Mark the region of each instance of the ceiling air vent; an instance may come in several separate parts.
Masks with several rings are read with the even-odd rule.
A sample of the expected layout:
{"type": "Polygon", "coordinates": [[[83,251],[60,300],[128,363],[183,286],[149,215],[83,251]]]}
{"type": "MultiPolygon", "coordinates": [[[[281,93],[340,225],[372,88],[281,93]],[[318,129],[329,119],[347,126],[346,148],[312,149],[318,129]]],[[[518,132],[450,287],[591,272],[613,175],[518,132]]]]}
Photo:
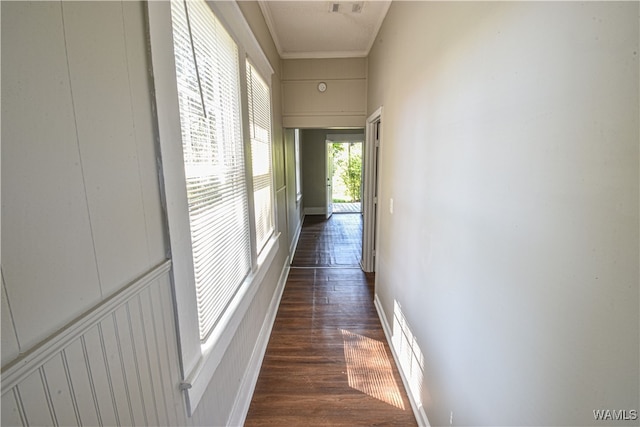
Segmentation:
{"type": "Polygon", "coordinates": [[[334,13],[348,13],[357,14],[361,13],[364,5],[364,1],[342,2],[332,1],[334,2],[329,2],[329,12],[334,13]]]}

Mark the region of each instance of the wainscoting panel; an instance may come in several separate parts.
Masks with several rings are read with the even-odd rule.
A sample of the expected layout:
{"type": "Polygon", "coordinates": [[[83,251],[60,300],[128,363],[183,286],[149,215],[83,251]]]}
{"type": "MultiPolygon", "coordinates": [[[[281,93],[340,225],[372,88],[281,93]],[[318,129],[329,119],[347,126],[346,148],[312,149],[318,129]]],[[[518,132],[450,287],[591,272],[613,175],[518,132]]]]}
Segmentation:
{"type": "Polygon", "coordinates": [[[187,423],[178,386],[179,371],[169,276],[170,262],[165,262],[134,282],[113,298],[74,322],[51,339],[17,361],[3,372],[2,397],[2,425],[183,425],[187,423]]]}
{"type": "Polygon", "coordinates": [[[53,424],[54,417],[47,399],[45,388],[46,386],[43,381],[41,368],[32,373],[23,380],[22,385],[19,389],[17,394],[27,421],[31,425],[35,425],[44,426],[53,424]]]}
{"type": "Polygon", "coordinates": [[[288,270],[287,250],[283,247],[282,271],[274,266],[255,297],[222,363],[203,397],[207,403],[201,404],[192,418],[187,418],[184,397],[179,388],[180,380],[179,363],[170,278],[171,261],[165,261],[55,334],[51,338],[9,364],[2,370],[2,426],[52,425],[57,426],[92,425],[143,425],[164,426],[187,425],[218,425],[243,421],[253,387],[277,304],[288,270]]]}
{"type": "Polygon", "coordinates": [[[49,393],[50,404],[54,411],[56,422],[60,425],[74,425],[80,422],[73,396],[71,392],[67,375],[68,370],[64,366],[63,354],[59,354],[46,362],[42,369],[43,373],[43,377],[46,381],[46,389],[49,393]]]}
{"type": "Polygon", "coordinates": [[[2,425],[21,426],[26,424],[22,420],[19,406],[16,399],[16,392],[17,391],[13,390],[9,392],[2,395],[1,403],[2,413],[2,425]]]}
{"type": "Polygon", "coordinates": [[[85,357],[84,339],[77,339],[64,349],[61,354],[64,361],[68,381],[71,389],[71,399],[78,412],[79,423],[93,425],[98,425],[100,420],[98,407],[94,395],[94,388],[93,384],[90,380],[89,371],[85,357]]]}

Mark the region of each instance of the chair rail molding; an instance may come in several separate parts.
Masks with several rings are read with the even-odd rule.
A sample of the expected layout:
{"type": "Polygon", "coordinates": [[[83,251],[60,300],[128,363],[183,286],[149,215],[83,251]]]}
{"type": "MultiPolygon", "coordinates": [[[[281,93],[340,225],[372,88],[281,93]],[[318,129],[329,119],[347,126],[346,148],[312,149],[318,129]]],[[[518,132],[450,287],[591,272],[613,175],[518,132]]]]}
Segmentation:
{"type": "Polygon", "coordinates": [[[115,294],[100,303],[46,339],[18,357],[2,369],[2,376],[1,393],[3,394],[10,390],[59,353],[74,340],[81,336],[88,330],[96,325],[150,285],[156,280],[169,272],[171,268],[171,260],[165,260],[148,271],[127,285],[115,294]]]}

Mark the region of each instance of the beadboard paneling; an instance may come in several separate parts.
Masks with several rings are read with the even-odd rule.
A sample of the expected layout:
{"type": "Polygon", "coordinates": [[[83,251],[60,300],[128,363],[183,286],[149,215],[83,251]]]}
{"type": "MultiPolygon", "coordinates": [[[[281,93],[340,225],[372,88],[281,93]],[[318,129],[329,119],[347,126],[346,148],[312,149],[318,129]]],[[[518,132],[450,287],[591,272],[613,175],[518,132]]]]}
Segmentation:
{"type": "MultiPolygon", "coordinates": [[[[242,406],[247,397],[244,393],[253,389],[254,377],[244,378],[258,371],[261,355],[265,345],[255,347],[262,330],[269,330],[287,274],[288,259],[274,263],[253,302],[203,398],[205,402],[191,418],[186,417],[183,397],[178,386],[180,376],[169,273],[165,271],[159,278],[130,285],[131,291],[118,294],[107,312],[98,308],[84,316],[94,320],[89,322],[84,318],[77,320],[83,327],[68,326],[80,332],[71,339],[62,336],[67,344],[61,347],[52,344],[36,351],[44,354],[8,368],[2,375],[8,374],[9,384],[2,384],[2,425],[92,425],[223,425],[227,423],[233,407],[242,406]]],[[[242,411],[233,416],[243,418],[242,411]]]]}
{"type": "Polygon", "coordinates": [[[22,424],[21,412],[30,425],[183,425],[187,423],[183,408],[183,400],[177,386],[179,375],[175,332],[173,320],[170,283],[168,279],[167,262],[155,269],[165,272],[152,280],[145,280],[149,274],[130,286],[132,292],[122,292],[111,303],[111,309],[105,312],[99,307],[68,327],[81,332],[71,340],[62,335],[51,338],[70,341],[60,348],[54,343],[35,350],[42,354],[7,368],[3,374],[12,383],[3,388],[2,401],[2,425],[22,424]]]}
{"type": "MultiPolygon", "coordinates": [[[[186,416],[184,397],[178,387],[181,377],[168,263],[158,273],[126,285],[134,277],[164,260],[166,243],[157,174],[152,83],[149,74],[144,2],[93,2],[85,4],[66,2],[2,2],[2,56],[3,114],[6,126],[2,126],[3,152],[3,248],[2,269],[6,286],[1,315],[14,317],[2,323],[2,425],[225,425],[238,398],[246,398],[247,369],[280,273],[286,261],[286,245],[282,245],[203,398],[203,402],[191,419],[186,416]]],[[[284,201],[279,196],[277,211],[284,216],[284,201]]],[[[277,79],[273,91],[281,93],[277,79]]],[[[286,231],[281,217],[278,224],[286,231]]]]}
{"type": "Polygon", "coordinates": [[[89,425],[98,425],[100,420],[98,406],[96,401],[94,384],[89,374],[89,369],[85,355],[84,340],[79,338],[75,340],[62,351],[62,357],[65,362],[65,366],[71,390],[71,400],[77,408],[78,414],[82,424],[89,425]]]}
{"type": "Polygon", "coordinates": [[[43,365],[41,369],[43,379],[46,381],[45,388],[47,392],[50,405],[54,413],[57,424],[65,426],[80,425],[80,420],[76,405],[72,396],[66,368],[64,364],[63,355],[60,353],[43,365]]]}
{"type": "Polygon", "coordinates": [[[17,400],[16,394],[17,390],[11,390],[13,391],[3,394],[1,399],[2,417],[2,425],[9,426],[21,426],[25,425],[24,419],[22,413],[22,409],[17,400]]]}
{"type": "Polygon", "coordinates": [[[23,380],[19,389],[20,400],[29,425],[44,426],[55,424],[55,418],[52,407],[49,401],[43,380],[42,366],[39,369],[33,372],[23,380]]]}

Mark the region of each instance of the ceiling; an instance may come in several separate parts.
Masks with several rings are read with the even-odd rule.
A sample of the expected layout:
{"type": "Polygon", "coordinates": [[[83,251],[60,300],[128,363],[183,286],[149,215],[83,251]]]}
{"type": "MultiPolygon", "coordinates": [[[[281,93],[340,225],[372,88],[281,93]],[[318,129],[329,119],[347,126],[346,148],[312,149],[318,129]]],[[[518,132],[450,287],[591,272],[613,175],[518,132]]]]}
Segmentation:
{"type": "Polygon", "coordinates": [[[312,0],[280,1],[263,0],[259,3],[280,56],[285,59],[298,58],[326,58],[363,57],[367,56],[390,5],[391,0],[377,1],[316,1],[312,0]]]}

